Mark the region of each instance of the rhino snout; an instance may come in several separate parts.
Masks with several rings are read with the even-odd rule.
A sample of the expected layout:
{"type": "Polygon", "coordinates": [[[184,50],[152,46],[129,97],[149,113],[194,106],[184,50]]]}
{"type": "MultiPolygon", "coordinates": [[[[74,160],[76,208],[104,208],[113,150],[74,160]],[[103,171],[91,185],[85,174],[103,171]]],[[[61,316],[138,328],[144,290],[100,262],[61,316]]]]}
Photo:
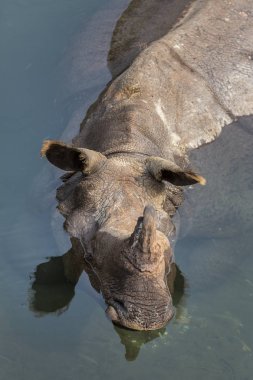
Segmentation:
{"type": "Polygon", "coordinates": [[[122,301],[114,300],[110,302],[110,303],[106,311],[107,315],[112,322],[123,327],[128,328],[134,330],[155,330],[165,326],[174,316],[174,308],[169,299],[166,304],[160,305],[155,305],[151,306],[148,310],[133,304],[126,306],[122,301]]]}

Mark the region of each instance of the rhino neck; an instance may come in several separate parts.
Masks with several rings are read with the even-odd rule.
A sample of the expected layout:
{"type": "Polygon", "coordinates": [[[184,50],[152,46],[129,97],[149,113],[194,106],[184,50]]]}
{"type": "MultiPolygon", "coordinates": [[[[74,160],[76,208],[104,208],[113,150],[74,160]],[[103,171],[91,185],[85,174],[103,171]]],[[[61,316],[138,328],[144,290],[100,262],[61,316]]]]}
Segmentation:
{"type": "Polygon", "coordinates": [[[84,147],[101,152],[105,155],[109,155],[117,152],[134,152],[146,155],[151,155],[166,158],[172,158],[174,150],[167,138],[168,132],[166,124],[163,119],[163,112],[160,105],[159,100],[154,99],[150,96],[149,89],[144,89],[137,85],[133,85],[121,76],[108,85],[88,111],[86,116],[81,125],[80,133],[74,140],[75,146],[84,147]],[[122,89],[122,79],[124,83],[124,87],[122,89]]]}
{"type": "Polygon", "coordinates": [[[178,135],[171,130],[171,124],[165,112],[165,105],[158,94],[153,96],[150,88],[140,87],[129,84],[121,75],[117,80],[110,84],[88,111],[86,117],[82,123],[80,133],[74,140],[74,145],[98,151],[107,156],[113,155],[119,153],[125,153],[148,156],[156,156],[173,161],[182,167],[188,166],[188,158],[184,147],[180,144],[178,135]]]}

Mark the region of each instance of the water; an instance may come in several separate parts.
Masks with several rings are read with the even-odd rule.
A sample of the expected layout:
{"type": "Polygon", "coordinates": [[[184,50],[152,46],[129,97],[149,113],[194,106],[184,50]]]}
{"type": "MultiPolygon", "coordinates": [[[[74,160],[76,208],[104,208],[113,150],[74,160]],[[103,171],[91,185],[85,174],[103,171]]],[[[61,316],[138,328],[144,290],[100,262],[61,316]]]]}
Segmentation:
{"type": "MultiPolygon", "coordinates": [[[[201,158],[200,172],[208,177],[210,187],[188,191],[187,202],[193,205],[193,212],[185,216],[188,225],[181,230],[186,232],[176,247],[177,262],[185,277],[185,288],[182,279],[177,286],[177,309],[175,319],[163,330],[148,333],[128,331],[116,328],[105,318],[103,301],[90,285],[87,276],[83,273],[76,287],[60,286],[56,283],[34,284],[34,272],[39,264],[46,262],[47,258],[64,254],[71,245],[61,229],[61,221],[56,220],[52,229],[52,211],[55,207],[54,190],[58,184],[55,174],[39,156],[41,141],[46,138],[69,138],[74,135],[88,105],[92,103],[110,78],[106,62],[112,31],[117,19],[130,2],[126,0],[88,1],[0,0],[0,12],[1,86],[0,91],[1,117],[1,161],[0,233],[1,245],[0,268],[0,379],[83,379],[134,379],[138,378],[211,379],[251,379],[253,368],[252,359],[253,339],[252,326],[253,268],[251,228],[252,190],[251,171],[253,160],[250,130],[252,119],[241,120],[242,132],[238,138],[242,145],[235,144],[229,150],[240,152],[232,169],[217,171],[224,158],[223,150],[220,160],[216,154],[212,170],[209,166],[212,144],[198,153],[201,158]],[[228,215],[217,222],[215,210],[221,206],[221,215],[228,215]],[[198,227],[204,225],[210,227],[203,234],[198,227]],[[251,144],[251,148],[245,149],[245,141],[251,144]],[[207,165],[203,157],[208,157],[207,165]]],[[[227,144],[235,129],[232,125],[230,131],[226,129],[219,144],[227,144]]],[[[193,155],[193,161],[200,159],[193,155]]]]}

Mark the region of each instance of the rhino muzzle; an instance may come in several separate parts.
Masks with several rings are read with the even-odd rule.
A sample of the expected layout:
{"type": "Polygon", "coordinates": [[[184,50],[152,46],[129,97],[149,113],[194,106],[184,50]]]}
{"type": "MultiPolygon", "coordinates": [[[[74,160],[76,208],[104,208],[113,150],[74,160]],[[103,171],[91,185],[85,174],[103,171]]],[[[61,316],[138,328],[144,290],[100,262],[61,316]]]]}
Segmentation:
{"type": "Polygon", "coordinates": [[[106,311],[107,316],[111,319],[113,323],[134,330],[153,330],[158,329],[165,326],[172,318],[174,314],[174,308],[172,304],[172,300],[169,294],[166,298],[162,300],[162,304],[155,299],[151,302],[146,299],[142,300],[142,304],[135,303],[127,302],[125,303],[121,301],[117,300],[112,300],[106,311]]]}

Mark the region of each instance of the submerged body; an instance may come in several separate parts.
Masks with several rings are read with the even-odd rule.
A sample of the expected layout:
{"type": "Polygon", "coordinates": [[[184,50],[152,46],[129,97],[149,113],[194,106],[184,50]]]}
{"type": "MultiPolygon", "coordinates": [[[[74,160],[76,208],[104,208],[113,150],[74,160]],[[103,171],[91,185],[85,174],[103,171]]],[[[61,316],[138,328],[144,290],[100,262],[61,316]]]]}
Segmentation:
{"type": "MultiPolygon", "coordinates": [[[[198,183],[205,184],[205,180],[189,167],[188,151],[212,140],[218,136],[223,126],[232,122],[237,116],[253,113],[253,77],[252,73],[253,29],[253,19],[250,0],[221,1],[217,0],[197,0],[191,4],[171,31],[144,49],[126,70],[109,84],[97,100],[90,108],[72,145],[46,140],[41,151],[53,165],[69,172],[64,178],[64,184],[58,191],[59,209],[66,219],[65,227],[71,236],[80,241],[85,258],[92,266],[100,281],[102,293],[108,306],[107,313],[114,322],[129,328],[140,330],[149,330],[163,327],[173,316],[172,298],[166,281],[173,259],[171,244],[175,234],[175,229],[172,218],[183,199],[181,186],[198,183]]],[[[120,69],[124,69],[120,60],[120,69]]]]}

